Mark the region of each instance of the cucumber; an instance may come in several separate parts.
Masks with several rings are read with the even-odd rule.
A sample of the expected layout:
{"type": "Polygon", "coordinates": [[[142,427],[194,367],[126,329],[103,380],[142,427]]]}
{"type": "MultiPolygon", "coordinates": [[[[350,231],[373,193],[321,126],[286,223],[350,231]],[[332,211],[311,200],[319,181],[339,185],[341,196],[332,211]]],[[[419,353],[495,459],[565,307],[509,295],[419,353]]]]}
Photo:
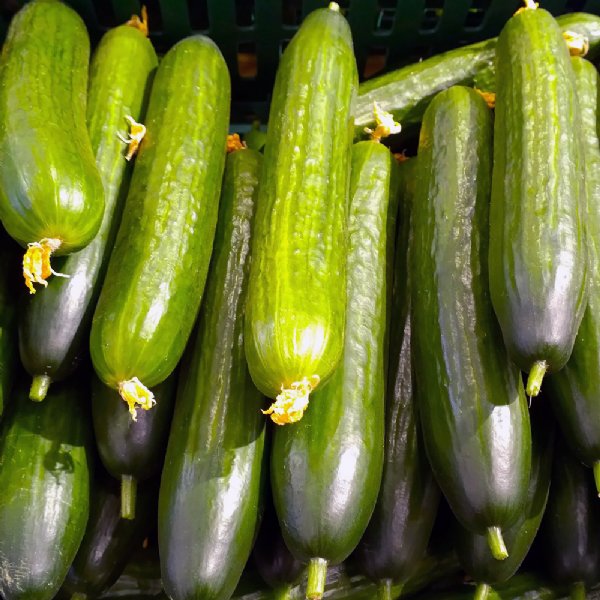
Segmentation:
{"type": "MultiPolygon", "coordinates": [[[[495,52],[497,37],[484,41],[447,51],[363,82],[359,87],[359,94],[354,107],[355,131],[355,138],[364,136],[364,127],[372,128],[374,124],[373,113],[373,102],[378,102],[382,109],[392,113],[404,128],[419,124],[422,120],[425,109],[438,92],[456,84],[470,85],[474,83],[479,87],[491,91],[495,91],[495,52]]],[[[557,20],[563,31],[572,31],[584,35],[588,40],[590,47],[588,57],[595,58],[600,50],[600,16],[583,13],[574,13],[561,16],[557,20]]]]}
{"type": "Polygon", "coordinates": [[[503,558],[507,555],[502,542],[502,530],[514,523],[524,507],[531,462],[531,436],[527,404],[519,372],[507,357],[489,298],[487,271],[488,200],[490,187],[492,118],[483,98],[472,89],[456,86],[438,94],[426,110],[420,135],[416,193],[412,213],[413,244],[411,251],[412,316],[411,335],[417,396],[425,446],[435,477],[458,520],[470,531],[487,535],[494,557],[503,558]]]}
{"type": "Polygon", "coordinates": [[[135,418],[137,404],[148,410],[155,402],[147,388],[156,386],[172,372],[180,359],[193,326],[203,293],[213,243],[224,162],[230,102],[230,82],[226,63],[216,45],[208,37],[197,35],[183,39],[172,47],[163,58],[154,78],[146,119],[147,133],[141,144],[124,209],[123,217],[92,322],[90,348],[94,368],[102,381],[120,392],[135,418]]]}
{"type": "Polygon", "coordinates": [[[0,218],[8,233],[23,246],[28,248],[24,262],[24,277],[31,294],[36,292],[33,282],[47,285],[46,279],[50,273],[49,254],[68,254],[88,245],[99,230],[104,210],[103,189],[86,126],[86,92],[90,43],[85,25],[76,12],[57,0],[34,0],[23,7],[12,19],[0,59],[0,218]]]}
{"type": "Polygon", "coordinates": [[[357,74],[350,29],[333,1],[329,7],[315,10],[306,18],[281,57],[272,98],[258,201],[245,326],[246,354],[253,382],[264,395],[279,400],[272,408],[272,419],[281,424],[300,420],[308,402],[308,394],[318,383],[326,380],[340,361],[343,347],[346,279],[345,261],[347,196],[351,149],[351,106],[357,85],[357,74]]]}
{"type": "Polygon", "coordinates": [[[250,553],[258,525],[260,492],[266,469],[264,451],[265,421],[260,412],[261,396],[252,383],[244,357],[243,322],[250,257],[250,246],[261,155],[247,148],[228,155],[214,250],[208,283],[197,329],[184,359],[180,375],[173,422],[169,438],[159,497],[159,541],[163,586],[173,600],[200,598],[204,600],[228,598],[232,595],[250,553]]]}
{"type": "Polygon", "coordinates": [[[552,405],[563,434],[572,451],[577,458],[589,466],[593,466],[597,489],[600,493],[600,275],[599,271],[600,259],[600,147],[596,125],[597,121],[598,75],[594,66],[582,58],[572,58],[580,107],[584,145],[585,180],[587,205],[586,220],[589,260],[589,292],[588,303],[575,340],[571,357],[563,369],[549,378],[552,405]]]}
{"type": "Polygon", "coordinates": [[[504,538],[509,554],[508,558],[502,561],[495,560],[490,554],[485,536],[470,533],[458,525],[456,529],[455,546],[460,563],[467,574],[479,583],[475,596],[476,600],[485,600],[490,593],[492,585],[508,581],[519,569],[529,550],[539,529],[546,506],[550,484],[550,480],[554,442],[554,421],[547,417],[546,408],[538,404],[532,411],[532,465],[524,511],[519,516],[517,521],[505,531],[504,538]]]}
{"type": "Polygon", "coordinates": [[[149,90],[150,78],[157,65],[157,57],[151,43],[142,32],[133,27],[124,25],[112,29],[104,35],[94,53],[91,63],[87,110],[88,129],[105,192],[105,212],[99,231],[91,243],[84,249],[57,263],[57,268],[70,278],[56,278],[44,293],[30,298],[19,317],[19,342],[21,361],[33,379],[30,395],[33,400],[43,400],[52,381],[60,381],[72,373],[87,347],[92,315],[117,230],[129,175],[123,145],[116,135],[127,126],[126,116],[138,120],[142,117],[144,100],[149,90]]]}
{"type": "Polygon", "coordinates": [[[49,600],[54,598],[72,563],[84,534],[88,517],[90,490],[90,445],[89,416],[83,401],[86,396],[84,388],[77,381],[56,386],[49,394],[48,402],[40,404],[30,402],[27,397],[27,388],[23,385],[15,390],[13,405],[6,415],[0,442],[0,579],[0,595],[6,600],[49,600]]]}
{"type": "Polygon", "coordinates": [[[510,357],[522,370],[528,372],[527,393],[531,396],[538,394],[545,371],[559,371],[569,358],[587,301],[587,247],[581,214],[584,209],[584,168],[579,109],[575,87],[575,78],[570,56],[560,29],[551,15],[546,10],[527,8],[512,17],[501,31],[497,47],[497,86],[494,137],[494,160],[490,216],[489,271],[491,298],[510,357]]]}
{"type": "Polygon", "coordinates": [[[386,397],[385,452],[382,483],[376,507],[367,529],[356,551],[357,562],[362,572],[379,584],[380,598],[391,598],[392,582],[403,583],[411,574],[414,567],[424,556],[437,512],[440,493],[429,466],[420,433],[414,403],[411,351],[410,304],[411,287],[408,266],[410,219],[410,207],[415,190],[416,160],[412,159],[400,165],[402,197],[396,250],[395,271],[391,345],[389,354],[390,368],[386,397]]]}
{"type": "Polygon", "coordinates": [[[364,141],[353,146],[348,227],[348,275],[345,343],[343,359],[328,383],[313,393],[313,410],[306,413],[302,420],[292,426],[275,429],[271,459],[271,480],[275,505],[285,542],[295,556],[303,561],[309,561],[307,598],[322,598],[327,563],[340,563],[354,550],[366,528],[374,508],[381,480],[383,463],[385,371],[387,364],[386,334],[388,287],[388,266],[393,246],[390,221],[395,222],[396,203],[391,197],[393,172],[398,165],[387,147],[375,141],[364,141]]]}
{"type": "Polygon", "coordinates": [[[145,536],[151,529],[152,522],[156,517],[156,498],[157,486],[152,484],[141,487],[137,502],[137,515],[135,520],[126,520],[121,518],[121,512],[119,488],[115,481],[102,473],[92,484],[89,518],[85,534],[61,588],[61,597],[77,600],[90,600],[98,597],[118,579],[135,549],[141,547],[145,536]]]}
{"type": "Polygon", "coordinates": [[[92,380],[92,416],[97,448],[103,465],[110,474],[121,481],[121,514],[124,519],[135,519],[136,496],[137,484],[148,479],[161,471],[173,412],[176,379],[173,373],[167,379],[152,390],[157,402],[156,408],[151,411],[143,411],[133,422],[125,405],[116,391],[106,386],[94,376],[92,380]]]}

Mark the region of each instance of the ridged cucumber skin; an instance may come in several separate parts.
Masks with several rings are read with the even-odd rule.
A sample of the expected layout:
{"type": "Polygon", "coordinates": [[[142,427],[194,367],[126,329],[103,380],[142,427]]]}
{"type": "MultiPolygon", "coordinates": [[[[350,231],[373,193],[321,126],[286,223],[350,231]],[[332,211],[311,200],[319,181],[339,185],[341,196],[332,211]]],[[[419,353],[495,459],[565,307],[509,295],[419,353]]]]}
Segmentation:
{"type": "Polygon", "coordinates": [[[391,579],[401,583],[408,578],[416,565],[424,556],[437,512],[440,493],[428,463],[418,423],[417,408],[414,402],[411,348],[410,303],[411,287],[409,265],[410,208],[415,190],[416,158],[400,164],[401,181],[400,219],[396,248],[394,291],[389,358],[390,366],[386,395],[385,446],[383,477],[375,510],[356,552],[357,562],[362,572],[374,580],[391,579]]]}
{"type": "Polygon", "coordinates": [[[56,263],[53,267],[70,278],[53,277],[44,293],[29,297],[19,318],[19,345],[22,364],[32,376],[46,376],[57,382],[71,374],[87,349],[91,320],[119,223],[130,170],[125,159],[125,146],[117,137],[116,132],[127,133],[126,115],[130,115],[138,122],[142,117],[153,72],[157,65],[157,56],[148,38],[136,28],[124,25],[112,29],[104,35],[95,51],[91,61],[87,107],[87,124],[94,154],[105,192],[105,212],[100,228],[94,239],[82,250],[56,263]]]}
{"type": "Polygon", "coordinates": [[[111,586],[118,579],[135,550],[142,547],[144,536],[152,530],[153,521],[156,517],[156,485],[141,486],[137,499],[135,520],[121,519],[121,499],[118,484],[108,477],[100,475],[96,478],[92,485],[89,517],[85,534],[61,588],[59,597],[68,600],[76,593],[83,594],[89,600],[96,598],[111,586]]]}
{"type": "Polygon", "coordinates": [[[84,534],[88,517],[90,490],[90,446],[89,416],[83,401],[86,392],[79,382],[56,385],[45,403],[33,403],[28,399],[26,385],[16,388],[10,409],[5,416],[0,444],[0,483],[2,491],[0,498],[0,593],[5,600],[49,600],[54,598],[75,556],[84,534]]]}
{"type": "Polygon", "coordinates": [[[86,99],[90,43],[85,25],[76,12],[57,0],[35,0],[22,8],[11,21],[0,59],[0,217],[8,233],[23,246],[44,238],[60,239],[61,245],[55,254],[66,254],[85,247],[93,238],[99,229],[104,209],[103,190],[86,126],[86,99]]]}
{"type": "Polygon", "coordinates": [[[258,201],[245,326],[246,355],[254,383],[263,394],[272,398],[293,383],[317,375],[323,383],[340,361],[343,347],[346,279],[345,259],[347,202],[352,133],[351,105],[357,88],[357,71],[349,25],[338,11],[326,8],[313,11],[304,21],[283,54],[278,69],[272,98],[258,201]]]}
{"type": "MultiPolygon", "coordinates": [[[[385,110],[392,113],[404,128],[421,123],[426,108],[437,93],[453,85],[470,85],[474,83],[480,88],[479,80],[487,82],[483,87],[488,91],[494,91],[495,67],[495,52],[497,37],[448,51],[363,82],[359,87],[359,93],[354,107],[355,129],[355,138],[365,136],[364,127],[374,128],[373,104],[374,100],[385,110]]],[[[571,31],[585,35],[590,45],[588,57],[596,57],[600,48],[600,16],[583,13],[572,13],[558,17],[557,21],[563,31],[571,31]]]]}
{"type": "Polygon", "coordinates": [[[538,361],[545,361],[549,373],[561,369],[569,358],[587,301],[587,248],[582,216],[585,209],[584,168],[579,108],[576,93],[573,67],[560,29],[551,15],[543,9],[527,9],[512,17],[501,31],[497,46],[497,84],[494,137],[494,159],[490,216],[489,267],[491,299],[511,358],[526,373],[538,361]]]}
{"type": "Polygon", "coordinates": [[[589,263],[589,293],[587,306],[576,337],[571,356],[564,368],[549,378],[549,386],[552,405],[563,434],[573,453],[583,462],[590,466],[600,460],[600,243],[600,147],[597,130],[598,75],[594,65],[581,58],[572,58],[579,101],[584,145],[585,180],[587,205],[585,220],[587,232],[589,263]]]}
{"type": "Polygon", "coordinates": [[[161,470],[172,417],[176,384],[175,372],[152,390],[156,400],[156,406],[151,410],[138,412],[136,421],[132,420],[128,408],[117,391],[103,384],[96,376],[92,376],[92,417],[96,443],[100,458],[107,471],[114,477],[119,479],[124,475],[132,476],[136,481],[144,481],[161,470]]]}
{"type": "Polygon", "coordinates": [[[153,387],[165,379],[174,369],[180,359],[194,324],[205,285],[217,219],[230,106],[230,81],[226,63],[216,45],[208,37],[197,35],[183,39],[170,49],[161,61],[154,78],[146,118],[147,133],[140,146],[124,209],[123,216],[93,319],[90,340],[90,351],[95,370],[104,383],[114,388],[121,382],[136,377],[147,387],[153,387]]]}
{"type": "Polygon", "coordinates": [[[345,345],[342,361],[327,384],[312,394],[311,408],[297,424],[275,428],[271,458],[271,480],[275,505],[286,544],[297,558],[303,561],[318,557],[333,564],[341,562],[354,550],[366,528],[374,508],[381,480],[383,461],[385,372],[387,364],[386,330],[387,312],[388,263],[390,244],[389,221],[397,216],[390,213],[390,183],[396,163],[386,146],[366,140],[353,146],[348,223],[348,276],[345,345]]]}
{"type": "Polygon", "coordinates": [[[492,118],[484,100],[473,89],[457,86],[438,94],[426,111],[420,135],[416,193],[412,213],[413,243],[411,250],[412,315],[411,336],[417,399],[426,451],[435,477],[458,520],[469,530],[483,534],[491,525],[503,528],[511,525],[523,510],[531,463],[531,435],[527,403],[518,369],[508,359],[489,298],[487,270],[488,210],[491,168],[492,118]]]}
{"type": "Polygon", "coordinates": [[[183,361],[159,497],[159,541],[163,586],[173,600],[200,598],[204,600],[230,598],[249,556],[258,526],[260,493],[266,472],[264,449],[265,437],[265,418],[261,413],[262,397],[252,383],[244,357],[243,320],[247,289],[252,231],[261,154],[248,149],[234,152],[227,159],[219,217],[209,278],[197,328],[183,361]]]}
{"type": "Polygon", "coordinates": [[[519,516],[515,523],[504,531],[504,539],[508,552],[508,557],[501,561],[493,559],[485,536],[471,533],[458,525],[454,536],[456,552],[462,567],[475,581],[493,585],[507,581],[516,573],[532,545],[542,521],[546,507],[550,485],[554,444],[555,425],[553,419],[548,417],[547,408],[541,398],[532,409],[532,465],[524,511],[519,516]]]}

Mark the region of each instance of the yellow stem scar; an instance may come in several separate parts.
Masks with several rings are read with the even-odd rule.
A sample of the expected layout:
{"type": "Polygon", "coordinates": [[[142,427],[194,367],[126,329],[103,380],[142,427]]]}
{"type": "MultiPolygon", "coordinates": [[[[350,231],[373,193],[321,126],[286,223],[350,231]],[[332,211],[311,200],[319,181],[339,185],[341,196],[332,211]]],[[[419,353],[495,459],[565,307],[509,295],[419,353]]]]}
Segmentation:
{"type": "Polygon", "coordinates": [[[50,261],[51,254],[61,246],[61,240],[52,238],[45,238],[37,242],[29,243],[23,258],[23,275],[30,294],[35,294],[36,290],[33,284],[37,283],[47,287],[48,283],[46,280],[51,275],[68,278],[68,275],[54,271],[51,266],[50,261]]]}
{"type": "Polygon", "coordinates": [[[143,124],[139,123],[130,115],[126,115],[125,118],[130,125],[130,130],[127,137],[125,137],[118,132],[117,136],[120,140],[128,145],[128,151],[125,158],[128,162],[135,155],[138,150],[140,144],[146,133],[146,128],[143,124]]]}
{"type": "Polygon", "coordinates": [[[148,19],[147,10],[145,4],[141,8],[141,18],[137,15],[132,15],[130,19],[126,23],[126,25],[133,27],[137,29],[143,33],[147,38],[149,34],[148,19]]]}
{"type": "Polygon", "coordinates": [[[292,383],[289,388],[285,388],[282,384],[281,392],[276,399],[267,410],[262,412],[271,416],[271,420],[278,425],[282,425],[299,421],[302,417],[305,411],[308,406],[310,394],[318,384],[320,380],[319,376],[313,375],[310,379],[305,377],[300,381],[292,383]]]}
{"type": "Polygon", "coordinates": [[[481,90],[477,88],[473,89],[482,96],[489,108],[493,109],[494,107],[495,109],[496,94],[493,92],[489,92],[481,90]]]}
{"type": "Polygon", "coordinates": [[[589,52],[589,41],[584,35],[570,31],[563,32],[563,37],[565,40],[571,56],[578,56],[583,57],[589,52]]]}
{"type": "Polygon", "coordinates": [[[376,128],[373,130],[367,127],[363,130],[370,135],[372,140],[378,141],[389,136],[390,135],[400,133],[401,129],[401,125],[395,121],[392,114],[382,109],[377,102],[374,102],[374,116],[376,124],[376,128]]]}
{"type": "Polygon", "coordinates": [[[538,8],[539,7],[539,3],[538,3],[533,0],[524,0],[524,4],[526,5],[518,9],[514,14],[518,14],[526,10],[534,10],[538,8]]]}
{"type": "Polygon", "coordinates": [[[136,404],[145,410],[151,409],[156,403],[153,393],[139,381],[138,377],[133,377],[132,379],[120,382],[118,385],[118,391],[124,401],[128,404],[130,413],[133,421],[137,421],[137,417],[136,404]]]}
{"type": "Polygon", "coordinates": [[[227,135],[227,144],[226,148],[228,154],[239,150],[247,148],[246,142],[241,141],[239,134],[235,133],[227,135]]]}

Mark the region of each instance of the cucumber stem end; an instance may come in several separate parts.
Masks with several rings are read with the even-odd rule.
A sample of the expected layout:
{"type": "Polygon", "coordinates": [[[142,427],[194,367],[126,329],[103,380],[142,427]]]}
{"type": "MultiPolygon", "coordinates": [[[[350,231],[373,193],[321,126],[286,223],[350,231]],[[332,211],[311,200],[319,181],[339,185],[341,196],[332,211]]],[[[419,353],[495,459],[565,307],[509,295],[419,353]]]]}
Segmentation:
{"type": "Polygon", "coordinates": [[[43,374],[34,376],[30,389],[29,398],[34,401],[39,402],[44,400],[48,392],[49,387],[53,380],[47,375],[43,374]]]}
{"type": "Polygon", "coordinates": [[[133,520],[135,517],[135,510],[137,486],[137,481],[132,475],[122,475],[121,480],[121,517],[128,520],[133,520]]]}
{"type": "Polygon", "coordinates": [[[477,584],[474,596],[474,600],[485,600],[488,598],[491,588],[488,584],[481,582],[477,584]]]}
{"type": "Polygon", "coordinates": [[[488,528],[487,533],[487,541],[493,556],[497,560],[505,560],[508,556],[508,552],[505,545],[500,527],[494,526],[488,528]]]}
{"type": "Polygon", "coordinates": [[[571,589],[570,596],[569,596],[571,600],[584,600],[587,598],[587,594],[585,584],[582,582],[575,583],[571,589]]]}
{"type": "Polygon", "coordinates": [[[323,597],[325,586],[327,571],[327,560],[320,558],[312,558],[309,563],[308,568],[308,578],[306,594],[306,598],[309,600],[321,600],[323,597]]]}
{"type": "Polygon", "coordinates": [[[549,366],[545,360],[538,360],[533,365],[530,370],[527,382],[526,391],[527,395],[531,397],[536,397],[540,392],[543,379],[549,366]]]}
{"type": "Polygon", "coordinates": [[[379,580],[377,588],[378,600],[392,600],[392,580],[389,578],[379,580]]]}

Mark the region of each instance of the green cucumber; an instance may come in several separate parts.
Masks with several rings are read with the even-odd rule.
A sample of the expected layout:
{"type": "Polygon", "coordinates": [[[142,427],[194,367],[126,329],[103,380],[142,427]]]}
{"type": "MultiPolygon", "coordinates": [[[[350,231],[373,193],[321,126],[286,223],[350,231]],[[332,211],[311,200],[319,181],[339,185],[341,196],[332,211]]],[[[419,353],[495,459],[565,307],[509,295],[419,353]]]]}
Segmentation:
{"type": "Polygon", "coordinates": [[[594,467],[597,488],[600,493],[600,272],[600,149],[597,128],[599,82],[597,71],[592,64],[582,58],[572,58],[580,107],[584,145],[584,156],[587,209],[585,213],[589,259],[589,292],[588,303],[576,337],[571,356],[564,368],[549,378],[552,406],[563,433],[573,453],[584,463],[594,467]]]}
{"type": "Polygon", "coordinates": [[[257,207],[256,223],[245,326],[246,353],[252,379],[261,392],[271,398],[279,397],[271,417],[281,424],[301,419],[310,390],[327,379],[340,361],[343,347],[346,279],[345,258],[346,236],[346,211],[351,149],[351,106],[357,85],[357,74],[350,29],[337,4],[332,2],[329,7],[315,10],[306,18],[281,57],[273,91],[257,207]]]}
{"type": "Polygon", "coordinates": [[[381,597],[385,598],[386,590],[391,590],[392,583],[403,583],[410,575],[414,567],[424,556],[437,512],[440,493],[428,463],[419,429],[414,401],[411,353],[410,302],[411,287],[408,256],[410,228],[410,208],[415,189],[416,160],[412,159],[400,165],[402,195],[396,252],[393,306],[392,304],[391,345],[389,354],[390,368],[386,397],[385,454],[382,483],[376,507],[367,529],[357,549],[357,561],[363,573],[379,583],[381,597]]]}
{"type": "Polygon", "coordinates": [[[519,516],[517,521],[503,533],[509,556],[503,561],[496,561],[490,554],[485,536],[471,533],[458,525],[456,529],[455,546],[460,563],[467,574],[478,582],[477,600],[485,600],[493,585],[507,581],[516,573],[528,553],[540,526],[548,498],[554,442],[554,421],[547,417],[547,409],[539,404],[532,409],[532,465],[524,511],[519,516]]]}
{"type": "MultiPolygon", "coordinates": [[[[404,128],[419,124],[422,120],[425,109],[438,92],[458,84],[469,85],[473,84],[488,91],[495,91],[495,67],[494,62],[497,37],[492,39],[457,48],[409,65],[361,83],[357,100],[354,107],[355,127],[355,137],[363,137],[365,127],[374,128],[373,103],[377,102],[382,109],[392,113],[404,128]]],[[[600,16],[583,13],[574,13],[561,16],[557,20],[563,31],[572,31],[584,35],[590,44],[589,58],[597,57],[600,47],[600,16]]]]}
{"type": "Polygon", "coordinates": [[[88,412],[83,401],[86,397],[84,388],[77,382],[58,385],[49,394],[48,402],[39,404],[28,401],[26,386],[21,386],[16,389],[10,410],[6,416],[0,442],[0,579],[0,595],[6,600],[50,600],[54,597],[66,575],[84,535],[88,516],[90,489],[90,459],[91,439],[88,412]]]}
{"type": "Polygon", "coordinates": [[[172,47],[163,58],[154,78],[146,119],[147,133],[141,144],[115,245],[92,322],[90,349],[95,370],[104,383],[120,391],[135,416],[137,403],[147,410],[153,405],[153,399],[147,388],[157,385],[171,373],[179,361],[191,332],[202,297],[212,249],[224,163],[230,100],[230,81],[226,63],[216,45],[208,37],[197,35],[183,39],[172,47]]]}
{"type": "Polygon", "coordinates": [[[121,511],[123,518],[131,519],[135,518],[136,495],[137,483],[148,479],[161,470],[173,412],[176,379],[174,373],[152,390],[158,404],[152,411],[142,411],[133,422],[127,408],[116,391],[106,386],[94,376],[92,380],[92,416],[97,448],[103,465],[110,474],[121,481],[121,511]]]}
{"type": "Polygon", "coordinates": [[[527,385],[527,394],[534,397],[539,391],[544,373],[561,370],[569,358],[587,301],[587,253],[585,233],[581,216],[584,209],[584,168],[579,109],[576,93],[574,72],[568,50],[560,29],[551,15],[545,10],[528,8],[513,16],[502,30],[497,43],[497,85],[494,134],[494,160],[490,214],[489,270],[491,298],[510,357],[522,370],[530,373],[527,385]]]}
{"type": "Polygon", "coordinates": [[[514,523],[524,506],[531,462],[531,437],[527,403],[518,369],[509,361],[490,302],[487,276],[488,208],[491,169],[492,117],[483,98],[472,89],[457,86],[438,94],[426,110],[420,135],[416,194],[412,213],[413,244],[411,251],[413,364],[421,423],[426,450],[435,476],[455,515],[464,527],[474,532],[487,535],[493,554],[499,558],[506,555],[501,538],[502,529],[514,523]]]}
{"type": "Polygon", "coordinates": [[[309,562],[307,598],[322,598],[326,565],[340,563],[354,550],[366,528],[374,508],[381,480],[383,464],[385,378],[387,362],[386,334],[389,266],[393,245],[390,222],[395,222],[395,203],[392,181],[397,164],[387,147],[375,141],[363,141],[353,147],[348,226],[348,275],[345,344],[342,361],[329,381],[312,395],[313,408],[295,425],[275,429],[271,459],[271,478],[274,501],[286,544],[298,559],[309,562]]]}
{"type": "Polygon", "coordinates": [[[120,219],[122,205],[127,186],[128,172],[123,143],[116,137],[119,131],[125,133],[127,126],[126,116],[140,121],[152,73],[157,65],[157,57],[151,43],[143,33],[134,27],[125,25],[112,29],[104,35],[94,53],[91,63],[87,110],[88,129],[105,192],[105,211],[101,226],[94,240],[84,249],[55,264],[58,270],[70,278],[55,278],[45,292],[30,298],[19,317],[19,341],[21,361],[33,378],[30,398],[43,401],[51,381],[60,381],[72,373],[87,348],[91,319],[120,219]]]}
{"type": "Polygon", "coordinates": [[[252,149],[236,151],[228,156],[210,273],[197,328],[182,364],[175,407],[159,495],[159,542],[164,589],[171,598],[202,598],[206,600],[231,597],[250,553],[258,525],[260,494],[266,468],[264,455],[265,421],[260,412],[262,397],[252,383],[244,355],[243,323],[250,258],[250,246],[261,155],[252,149]]]}
{"type": "MultiPolygon", "coordinates": [[[[12,19],[0,59],[0,218],[8,233],[23,246],[44,241],[44,249],[57,255],[70,253],[86,246],[94,237],[100,226],[104,210],[103,190],[86,125],[86,92],[90,43],[84,23],[74,10],[58,0],[34,0],[23,7],[12,19]]],[[[38,278],[27,282],[31,294],[35,293],[33,282],[48,284],[45,280],[51,273],[44,268],[38,271],[38,278]]],[[[43,250],[33,247],[31,253],[43,250]]]]}

